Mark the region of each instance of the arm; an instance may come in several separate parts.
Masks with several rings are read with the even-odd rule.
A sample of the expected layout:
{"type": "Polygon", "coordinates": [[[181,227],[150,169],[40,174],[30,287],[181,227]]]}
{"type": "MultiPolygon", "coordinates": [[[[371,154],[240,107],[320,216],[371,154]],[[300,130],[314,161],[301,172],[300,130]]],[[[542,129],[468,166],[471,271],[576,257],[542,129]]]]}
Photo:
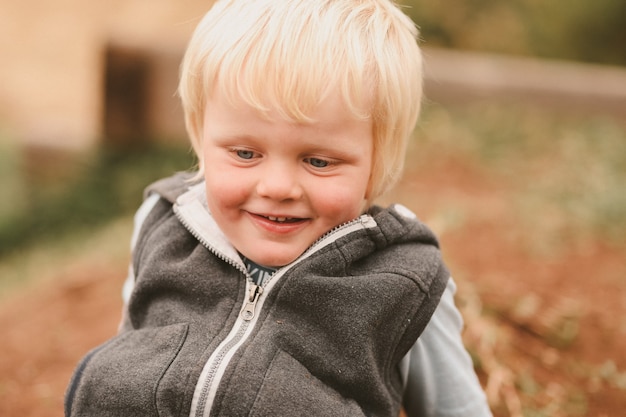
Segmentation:
{"type": "Polygon", "coordinates": [[[461,335],[463,324],[462,318],[454,303],[455,284],[451,278],[431,320],[405,359],[408,363],[408,378],[404,398],[404,407],[408,417],[492,417],[485,396],[475,373],[471,359],[464,347],[461,335]]]}

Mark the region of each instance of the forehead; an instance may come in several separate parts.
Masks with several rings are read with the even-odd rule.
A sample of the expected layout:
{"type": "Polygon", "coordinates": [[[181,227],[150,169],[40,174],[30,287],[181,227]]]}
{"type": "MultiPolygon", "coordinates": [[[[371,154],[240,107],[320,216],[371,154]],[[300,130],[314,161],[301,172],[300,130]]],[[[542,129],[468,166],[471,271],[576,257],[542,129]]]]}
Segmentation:
{"type": "Polygon", "coordinates": [[[285,113],[284,109],[273,107],[259,109],[259,107],[251,104],[239,98],[230,99],[217,90],[214,95],[207,101],[204,116],[204,122],[207,133],[222,131],[232,134],[237,132],[252,131],[270,126],[287,126],[305,131],[325,133],[346,131],[357,126],[369,135],[372,130],[372,121],[370,117],[363,117],[354,113],[339,94],[332,94],[324,99],[303,118],[297,119],[285,113]]]}

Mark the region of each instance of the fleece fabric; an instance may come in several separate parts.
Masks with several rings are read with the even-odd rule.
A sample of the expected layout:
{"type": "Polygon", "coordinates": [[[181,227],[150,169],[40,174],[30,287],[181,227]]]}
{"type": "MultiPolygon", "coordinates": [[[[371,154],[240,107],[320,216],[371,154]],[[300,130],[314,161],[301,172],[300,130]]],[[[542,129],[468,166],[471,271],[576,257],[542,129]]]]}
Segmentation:
{"type": "Polygon", "coordinates": [[[402,207],[372,208],[358,219],[327,234],[295,262],[278,270],[256,293],[242,261],[220,232],[207,209],[203,185],[191,187],[185,176],[178,175],[156,183],[148,190],[161,196],[142,227],[132,259],[136,281],[129,301],[127,318],[119,335],[87,354],[78,366],[66,394],[66,416],[288,416],[303,415],[326,416],[398,416],[402,400],[402,383],[398,365],[429,322],[450,277],[441,257],[437,241],[430,230],[402,207]],[[244,304],[255,301],[253,319],[240,314],[244,304]]]}

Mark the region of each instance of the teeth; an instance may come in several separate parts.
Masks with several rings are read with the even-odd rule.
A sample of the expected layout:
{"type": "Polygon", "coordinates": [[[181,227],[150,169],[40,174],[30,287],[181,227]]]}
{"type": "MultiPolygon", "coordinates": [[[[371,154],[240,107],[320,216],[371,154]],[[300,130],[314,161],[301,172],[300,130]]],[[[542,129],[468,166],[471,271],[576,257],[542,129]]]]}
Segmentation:
{"type": "Polygon", "coordinates": [[[268,219],[272,221],[283,222],[284,222],[288,219],[285,217],[278,217],[268,216],[268,219]]]}

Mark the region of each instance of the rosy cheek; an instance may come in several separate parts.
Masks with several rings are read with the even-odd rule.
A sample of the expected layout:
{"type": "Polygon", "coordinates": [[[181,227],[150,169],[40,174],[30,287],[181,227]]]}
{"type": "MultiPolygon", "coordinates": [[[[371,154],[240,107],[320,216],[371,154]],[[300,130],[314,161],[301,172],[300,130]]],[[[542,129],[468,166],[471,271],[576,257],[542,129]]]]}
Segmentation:
{"type": "Polygon", "coordinates": [[[221,206],[224,208],[240,205],[246,198],[246,193],[245,188],[235,181],[233,181],[226,175],[220,175],[215,179],[211,179],[211,181],[207,181],[207,196],[211,199],[213,203],[221,206]]]}
{"type": "Polygon", "coordinates": [[[359,216],[364,208],[365,200],[358,195],[352,194],[347,191],[344,193],[336,193],[334,198],[328,198],[324,200],[324,210],[330,217],[335,219],[336,226],[351,220],[359,216]]]}

